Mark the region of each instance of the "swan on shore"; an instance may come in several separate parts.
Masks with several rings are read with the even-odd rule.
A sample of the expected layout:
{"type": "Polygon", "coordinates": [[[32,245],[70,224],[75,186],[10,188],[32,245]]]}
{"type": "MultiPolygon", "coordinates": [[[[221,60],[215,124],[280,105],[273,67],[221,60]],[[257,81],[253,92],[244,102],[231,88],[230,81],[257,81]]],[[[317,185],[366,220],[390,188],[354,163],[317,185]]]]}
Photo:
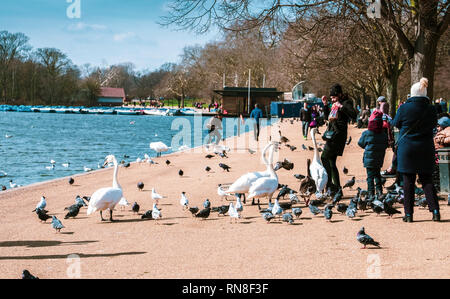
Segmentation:
{"type": "Polygon", "coordinates": [[[311,164],[309,168],[310,170],[312,179],[315,181],[316,185],[317,192],[322,193],[325,188],[326,185],[328,180],[328,175],[319,158],[317,145],[315,137],[316,132],[317,128],[313,128],[311,131],[311,136],[314,148],[314,157],[311,164]]]}
{"type": "Polygon", "coordinates": [[[118,170],[118,164],[116,159],[114,155],[110,155],[105,158],[104,166],[105,165],[112,162],[114,166],[113,180],[112,187],[107,187],[99,189],[92,195],[88,205],[87,216],[97,211],[100,211],[101,220],[105,221],[102,215],[102,211],[109,209],[110,213],[110,221],[114,221],[113,218],[113,212],[114,208],[119,202],[123,198],[123,193],[122,188],[118,182],[117,178],[118,170]]]}

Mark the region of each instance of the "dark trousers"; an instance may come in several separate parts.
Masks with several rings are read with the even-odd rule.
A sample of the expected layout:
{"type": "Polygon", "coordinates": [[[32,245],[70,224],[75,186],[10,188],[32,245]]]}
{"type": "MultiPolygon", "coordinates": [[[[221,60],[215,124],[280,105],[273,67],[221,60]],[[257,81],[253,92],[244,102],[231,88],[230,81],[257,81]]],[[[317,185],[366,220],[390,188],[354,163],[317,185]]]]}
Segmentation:
{"type": "Polygon", "coordinates": [[[259,140],[260,126],[259,122],[256,122],[254,125],[254,129],[255,139],[258,141],[259,140]]]}
{"type": "MultiPolygon", "coordinates": [[[[415,186],[416,174],[407,174],[403,173],[403,178],[404,200],[404,206],[405,214],[409,214],[412,215],[414,211],[415,186]]],[[[424,191],[428,205],[429,211],[439,210],[439,206],[436,189],[433,184],[432,174],[419,174],[419,178],[422,184],[422,187],[424,191]]]]}
{"type": "Polygon", "coordinates": [[[309,122],[303,121],[302,122],[302,129],[303,137],[307,137],[308,133],[309,126],[309,122]]]}
{"type": "Polygon", "coordinates": [[[381,173],[380,175],[381,168],[368,168],[366,169],[367,173],[367,183],[368,189],[369,194],[374,194],[375,190],[375,186],[377,192],[382,192],[383,188],[382,189],[381,177],[381,173]]]}
{"type": "Polygon", "coordinates": [[[339,174],[338,170],[336,165],[337,155],[328,153],[324,151],[321,157],[321,160],[324,167],[327,173],[328,177],[327,188],[331,189],[332,191],[336,191],[340,189],[341,188],[339,174]]]}

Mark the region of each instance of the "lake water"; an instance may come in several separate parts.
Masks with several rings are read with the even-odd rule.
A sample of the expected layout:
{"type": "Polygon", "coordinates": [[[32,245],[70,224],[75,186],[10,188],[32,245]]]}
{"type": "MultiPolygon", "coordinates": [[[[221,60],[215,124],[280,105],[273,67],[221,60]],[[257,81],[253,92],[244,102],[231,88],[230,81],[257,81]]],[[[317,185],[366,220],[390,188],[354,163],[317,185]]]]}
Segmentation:
{"type": "MultiPolygon", "coordinates": [[[[105,155],[114,154],[119,161],[133,162],[139,157],[143,158],[145,153],[152,157],[157,154],[149,148],[150,142],[161,141],[172,147],[167,154],[178,150],[179,146],[186,145],[192,147],[200,146],[206,143],[208,132],[205,125],[209,117],[179,116],[137,116],[115,115],[74,114],[0,112],[0,185],[5,185],[9,190],[9,181],[13,180],[17,184],[26,185],[84,172],[84,166],[94,169],[104,161],[105,155]],[[56,161],[54,170],[48,170],[51,160],[56,161]],[[63,167],[61,163],[71,163],[68,168],[63,167]],[[3,172],[7,172],[7,176],[3,176],[3,172]],[[6,139],[6,135],[13,136],[6,139]],[[130,158],[124,158],[125,154],[130,158]]],[[[223,134],[225,138],[237,135],[237,119],[225,118],[223,134]]],[[[241,127],[241,133],[254,129],[249,120],[246,125],[241,127]]],[[[262,124],[269,124],[270,120],[262,124]]]]}

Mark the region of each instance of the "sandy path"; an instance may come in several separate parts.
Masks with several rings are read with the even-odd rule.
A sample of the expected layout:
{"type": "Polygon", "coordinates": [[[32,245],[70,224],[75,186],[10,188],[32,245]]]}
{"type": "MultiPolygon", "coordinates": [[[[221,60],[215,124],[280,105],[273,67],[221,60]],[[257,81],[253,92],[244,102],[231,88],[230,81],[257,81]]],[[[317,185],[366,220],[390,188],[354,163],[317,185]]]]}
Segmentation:
{"type": "MultiPolygon", "coordinates": [[[[228,140],[230,147],[245,150],[231,152],[228,159],[217,157],[210,160],[204,159],[206,152],[184,152],[156,159],[160,165],[133,164],[130,168],[119,170],[119,181],[129,202],[138,202],[141,207],[140,215],[152,207],[151,188],[166,196],[161,202],[163,218],[159,226],[153,221],[143,221],[129,210],[115,210],[116,223],[101,222],[98,214],[87,216],[84,207],[76,219],[64,220],[64,207],[72,204],[76,195],[90,195],[98,188],[111,185],[112,169],[102,170],[75,177],[75,185],[71,186],[63,179],[0,193],[0,278],[17,278],[25,268],[42,278],[67,278],[68,254],[78,254],[81,258],[81,278],[366,278],[368,273],[379,273],[382,278],[448,278],[450,273],[450,244],[449,207],[441,200],[442,223],[432,223],[429,211],[416,208],[415,223],[405,225],[399,215],[389,220],[385,214],[377,217],[370,212],[360,212],[354,221],[335,212],[332,223],[326,222],[322,216],[313,216],[302,202],[303,213],[301,219],[290,225],[276,221],[267,225],[261,217],[256,206],[245,205],[242,220],[237,224],[230,224],[229,217],[219,217],[214,212],[209,219],[203,221],[192,219],[189,212],[183,212],[179,204],[180,192],[185,191],[192,205],[201,206],[204,199],[209,198],[213,206],[229,203],[219,197],[216,192],[218,183],[231,183],[245,172],[265,169],[260,160],[260,150],[253,156],[244,149],[249,145],[238,143],[253,139],[251,133],[228,140]],[[32,211],[42,195],[46,196],[50,213],[58,216],[66,227],[61,234],[56,234],[49,223],[43,225],[32,211]],[[368,234],[381,243],[382,249],[361,250],[355,235],[362,225],[368,234]],[[221,162],[232,167],[229,174],[217,166],[221,162]],[[138,180],[145,183],[144,191],[139,192],[136,187],[138,180]],[[208,164],[214,172],[207,174],[204,169],[208,164]],[[186,175],[180,178],[177,173],[182,168],[186,175]],[[168,158],[172,163],[167,167],[164,162],[168,158]]],[[[280,181],[298,190],[298,183],[293,173],[306,173],[306,159],[313,157],[313,152],[301,150],[301,144],[312,145],[311,141],[298,138],[301,126],[299,122],[292,125],[286,121],[281,124],[282,134],[293,141],[289,143],[298,147],[294,152],[283,146],[278,159],[288,158],[296,164],[293,171],[279,170],[280,181]]],[[[353,141],[338,160],[340,170],[345,165],[349,170],[349,176],[341,175],[343,183],[353,175],[357,177],[357,185],[366,188],[365,170],[362,166],[362,151],[356,143],[362,131],[351,127],[349,131],[353,141]]],[[[346,197],[356,194],[354,190],[344,192],[346,197]]],[[[388,152],[385,165],[389,164],[392,153],[388,152]]],[[[277,124],[271,129],[277,132],[277,124]]],[[[269,133],[270,127],[261,136],[269,133]]]]}

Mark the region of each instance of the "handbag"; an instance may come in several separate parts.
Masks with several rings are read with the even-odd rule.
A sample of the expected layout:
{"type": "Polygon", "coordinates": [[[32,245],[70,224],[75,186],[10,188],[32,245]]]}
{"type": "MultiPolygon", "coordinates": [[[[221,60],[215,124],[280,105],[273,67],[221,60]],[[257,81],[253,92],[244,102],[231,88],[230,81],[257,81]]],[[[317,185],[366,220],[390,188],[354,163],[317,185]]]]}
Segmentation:
{"type": "Polygon", "coordinates": [[[331,123],[329,123],[329,124],[326,131],[322,134],[322,139],[325,141],[333,141],[335,139],[337,132],[331,128],[331,123]]]}

